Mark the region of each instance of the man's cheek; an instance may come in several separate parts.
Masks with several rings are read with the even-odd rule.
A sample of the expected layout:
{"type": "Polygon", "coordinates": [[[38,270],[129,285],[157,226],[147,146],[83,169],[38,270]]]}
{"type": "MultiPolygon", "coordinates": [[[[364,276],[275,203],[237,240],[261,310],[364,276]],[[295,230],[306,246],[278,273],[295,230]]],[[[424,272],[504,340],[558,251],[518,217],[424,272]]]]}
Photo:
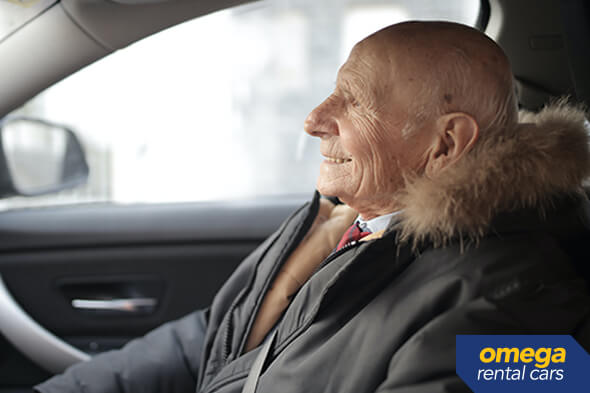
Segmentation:
{"type": "Polygon", "coordinates": [[[353,135],[347,136],[342,138],[342,145],[347,152],[351,154],[352,158],[355,160],[366,160],[367,157],[371,157],[374,151],[373,146],[373,142],[369,140],[363,135],[359,132],[353,135]]]}
{"type": "Polygon", "coordinates": [[[375,122],[370,119],[361,117],[355,117],[348,119],[343,125],[347,131],[340,134],[343,143],[354,145],[358,148],[365,145],[369,145],[377,141],[376,137],[379,133],[379,128],[375,122]]]}
{"type": "Polygon", "coordinates": [[[388,137],[389,132],[389,128],[383,126],[382,122],[380,122],[378,118],[366,116],[367,117],[359,117],[351,120],[351,123],[354,128],[358,130],[358,134],[362,136],[364,140],[368,143],[375,143],[380,142],[384,139],[388,137]]]}
{"type": "Polygon", "coordinates": [[[379,187],[377,183],[382,172],[377,172],[376,164],[373,157],[369,156],[364,156],[362,159],[356,160],[353,166],[351,175],[347,181],[350,186],[367,196],[377,191],[379,187]]]}
{"type": "Polygon", "coordinates": [[[403,177],[401,165],[398,153],[397,155],[391,146],[389,149],[383,149],[374,152],[374,159],[372,163],[372,171],[375,176],[375,192],[382,193],[394,193],[403,184],[403,177]]]}

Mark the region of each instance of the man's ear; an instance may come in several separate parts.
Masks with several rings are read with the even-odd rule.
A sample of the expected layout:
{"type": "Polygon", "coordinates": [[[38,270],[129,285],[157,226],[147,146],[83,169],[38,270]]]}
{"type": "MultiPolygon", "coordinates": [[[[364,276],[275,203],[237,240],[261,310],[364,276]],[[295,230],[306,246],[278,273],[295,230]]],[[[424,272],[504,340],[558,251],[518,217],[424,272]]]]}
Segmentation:
{"type": "Polygon", "coordinates": [[[460,159],[466,153],[471,149],[477,140],[479,135],[479,126],[473,117],[467,114],[460,112],[456,112],[442,115],[436,122],[436,127],[437,135],[430,148],[425,169],[426,176],[435,177],[439,172],[460,159]]]}

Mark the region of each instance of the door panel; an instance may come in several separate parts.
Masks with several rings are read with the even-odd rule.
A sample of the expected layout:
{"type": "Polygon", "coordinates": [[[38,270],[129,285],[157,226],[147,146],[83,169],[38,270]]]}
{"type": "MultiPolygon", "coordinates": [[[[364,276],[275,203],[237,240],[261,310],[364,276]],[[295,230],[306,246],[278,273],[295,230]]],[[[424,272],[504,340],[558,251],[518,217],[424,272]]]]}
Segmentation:
{"type": "MultiPolygon", "coordinates": [[[[207,307],[216,292],[242,259],[279,226],[281,222],[306,199],[294,197],[232,202],[121,206],[98,205],[19,210],[0,213],[0,274],[9,293],[21,309],[43,327],[65,342],[89,354],[119,347],[134,337],[139,336],[167,321],[175,319],[196,309],[207,307]]],[[[30,386],[46,378],[50,374],[21,354],[5,331],[0,338],[0,390],[20,386],[30,386]]]]}

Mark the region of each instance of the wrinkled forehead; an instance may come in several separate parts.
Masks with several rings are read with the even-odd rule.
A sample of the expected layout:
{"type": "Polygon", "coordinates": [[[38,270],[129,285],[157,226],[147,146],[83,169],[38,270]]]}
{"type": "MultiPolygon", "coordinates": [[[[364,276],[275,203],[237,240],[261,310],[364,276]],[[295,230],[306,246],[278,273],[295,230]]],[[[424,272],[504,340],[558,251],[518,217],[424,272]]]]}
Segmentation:
{"type": "Polygon", "coordinates": [[[353,47],[346,61],[342,66],[340,71],[345,72],[361,70],[365,72],[370,73],[381,71],[389,71],[392,66],[393,54],[395,50],[393,43],[385,43],[370,36],[359,42],[353,47]]]}
{"type": "Polygon", "coordinates": [[[410,88],[419,81],[419,73],[416,69],[416,59],[411,58],[410,54],[404,52],[403,45],[397,45],[393,42],[374,39],[375,37],[371,36],[355,45],[346,61],[338,71],[337,84],[350,88],[369,89],[378,98],[389,98],[397,91],[410,88]]]}
{"type": "Polygon", "coordinates": [[[376,67],[377,62],[372,53],[368,52],[366,53],[353,49],[345,62],[338,71],[337,76],[337,84],[347,85],[354,84],[367,84],[378,76],[374,74],[377,72],[376,67]]]}

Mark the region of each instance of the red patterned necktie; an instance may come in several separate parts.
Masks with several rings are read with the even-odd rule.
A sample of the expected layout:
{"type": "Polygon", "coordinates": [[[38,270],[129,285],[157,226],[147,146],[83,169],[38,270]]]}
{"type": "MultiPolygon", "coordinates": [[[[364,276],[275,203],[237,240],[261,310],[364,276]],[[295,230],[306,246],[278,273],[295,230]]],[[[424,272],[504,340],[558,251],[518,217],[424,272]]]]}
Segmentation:
{"type": "Polygon", "coordinates": [[[347,245],[353,242],[357,241],[372,233],[369,231],[363,231],[360,227],[358,222],[356,222],[350,226],[348,230],[345,232],[337,246],[336,250],[338,251],[347,245]]]}

